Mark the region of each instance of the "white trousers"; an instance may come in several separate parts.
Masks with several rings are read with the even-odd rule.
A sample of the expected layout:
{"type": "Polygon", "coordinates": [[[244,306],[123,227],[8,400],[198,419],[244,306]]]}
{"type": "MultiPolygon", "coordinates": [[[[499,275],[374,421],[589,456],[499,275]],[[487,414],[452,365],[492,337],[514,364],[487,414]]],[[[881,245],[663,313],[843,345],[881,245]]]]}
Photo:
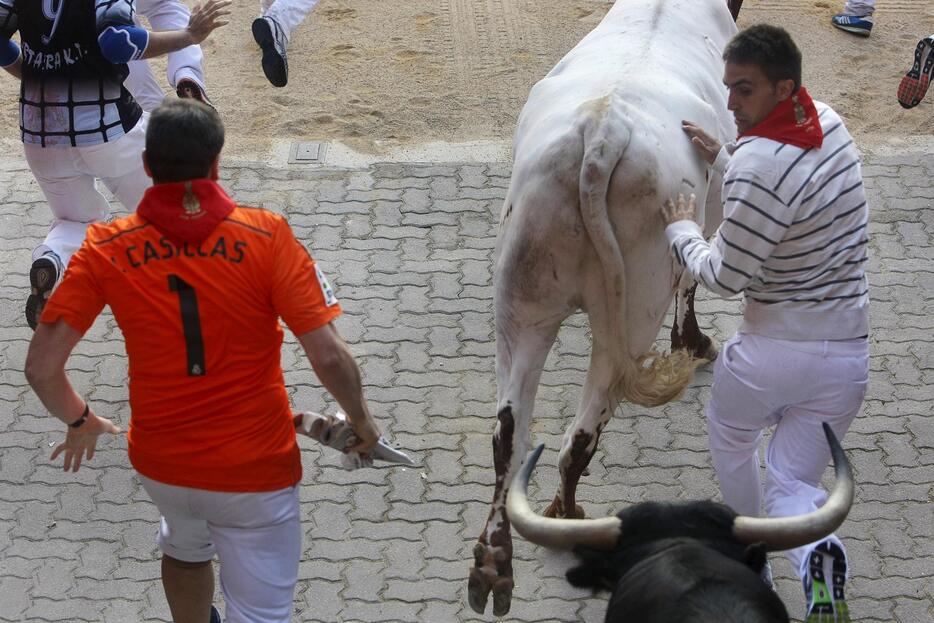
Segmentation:
{"type": "Polygon", "coordinates": [[[275,19],[284,33],[287,39],[291,39],[291,34],[304,20],[320,0],[260,0],[261,14],[275,19]]]}
{"type": "Polygon", "coordinates": [[[45,197],[53,214],[53,222],[44,242],[33,250],[33,260],[49,251],[55,252],[66,267],[72,255],[83,242],[87,225],[105,220],[110,215],[110,204],[96,187],[95,180],[99,178],[128,211],[135,211],[147,188],[152,185],[152,180],[145,173],[142,162],[148,116],[144,115],[132,130],[115,141],[82,147],[43,147],[33,144],[23,144],[27,162],[45,197]]]}
{"type": "MultiPolygon", "coordinates": [[[[825,421],[841,441],[859,411],[868,385],[868,344],[867,340],[797,342],[739,333],[725,344],[715,364],[714,380],[707,412],[711,456],[726,504],[741,515],[759,517],[762,500],[758,452],[764,427],[775,426],[766,454],[765,512],[769,516],[792,516],[814,511],[826,501],[827,494],[820,486],[820,480],[830,461],[830,451],[821,425],[825,421]]],[[[802,578],[813,543],[786,553],[802,578]]],[[[833,534],[829,540],[843,547],[833,534]]]]}
{"type": "Polygon", "coordinates": [[[226,606],[224,621],[228,623],[291,623],[294,594],[302,548],[302,536],[298,485],[270,492],[250,493],[215,492],[165,484],[140,475],[141,482],[162,516],[156,542],[164,553],[173,558],[187,562],[202,562],[211,560],[216,553],[220,562],[219,575],[226,606]]]}
{"type": "MultiPolygon", "coordinates": [[[[188,6],[180,0],[137,0],[137,12],[147,18],[154,30],[160,31],[186,29],[191,14],[188,6]]],[[[150,112],[164,100],[164,92],[155,77],[147,60],[139,60],[128,63],[130,73],[124,83],[126,87],[145,111],[150,112]]],[[[167,81],[172,88],[176,87],[180,80],[187,78],[192,80],[205,90],[202,48],[196,44],[168,54],[167,81]]]]}
{"type": "Polygon", "coordinates": [[[846,0],[843,12],[849,15],[865,16],[874,14],[875,0],[846,0]]]}

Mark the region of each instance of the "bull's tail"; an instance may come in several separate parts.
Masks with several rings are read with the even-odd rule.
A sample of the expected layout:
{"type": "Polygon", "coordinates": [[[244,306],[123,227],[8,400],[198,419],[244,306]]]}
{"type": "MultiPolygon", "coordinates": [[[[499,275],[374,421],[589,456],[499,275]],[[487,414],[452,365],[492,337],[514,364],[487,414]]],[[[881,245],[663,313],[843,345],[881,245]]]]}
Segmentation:
{"type": "Polygon", "coordinates": [[[615,123],[608,123],[608,116],[617,115],[612,106],[608,106],[584,127],[584,149],[580,178],[580,206],[583,223],[602,266],[605,284],[605,312],[602,316],[607,326],[592,326],[595,339],[608,339],[615,364],[615,379],[610,388],[611,401],[626,399],[637,404],[651,407],[667,403],[679,395],[691,381],[695,367],[700,363],[682,350],[664,354],[653,350],[634,359],[629,350],[626,321],[625,266],[623,257],[610,217],[607,198],[610,179],[629,144],[631,133],[630,121],[616,118],[615,123]]]}

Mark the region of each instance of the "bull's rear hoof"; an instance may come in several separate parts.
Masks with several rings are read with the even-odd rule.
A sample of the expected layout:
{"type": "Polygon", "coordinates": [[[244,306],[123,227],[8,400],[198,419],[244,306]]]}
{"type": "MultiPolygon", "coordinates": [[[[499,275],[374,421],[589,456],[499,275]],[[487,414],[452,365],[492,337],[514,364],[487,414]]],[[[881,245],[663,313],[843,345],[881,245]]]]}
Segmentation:
{"type": "Polygon", "coordinates": [[[496,580],[492,588],[493,598],[493,614],[498,617],[506,615],[510,611],[511,601],[514,584],[512,578],[501,578],[496,580]]]}
{"type": "Polygon", "coordinates": [[[551,518],[584,519],[587,516],[581,506],[575,504],[574,512],[570,514],[565,514],[563,506],[559,500],[556,497],[543,513],[544,516],[551,518]]]}
{"type": "Polygon", "coordinates": [[[468,602],[472,610],[480,614],[484,614],[488,599],[488,595],[491,589],[491,582],[483,571],[475,567],[471,567],[469,571],[468,586],[468,602]]]}

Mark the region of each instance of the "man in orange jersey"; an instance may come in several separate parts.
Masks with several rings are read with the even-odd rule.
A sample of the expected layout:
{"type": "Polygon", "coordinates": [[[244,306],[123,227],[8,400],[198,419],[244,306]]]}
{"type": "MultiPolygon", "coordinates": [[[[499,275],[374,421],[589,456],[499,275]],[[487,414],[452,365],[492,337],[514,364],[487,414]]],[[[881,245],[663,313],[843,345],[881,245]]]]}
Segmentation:
{"type": "Polygon", "coordinates": [[[64,453],[64,469],[78,471],[83,459],[92,459],[98,436],[120,432],[113,422],[97,415],[70,384],[64,369],[68,356],[106,304],[124,333],[129,362],[130,422],[128,436],[129,458],[162,516],[157,541],[163,553],[161,578],[175,623],[204,623],[221,620],[210,602],[214,591],[211,558],[218,555],[228,623],[289,622],[302,544],[297,485],[302,475],[299,450],[280,363],[281,318],[298,337],[317,376],[347,414],[357,441],[346,450],[368,454],[381,435],[363,397],[358,366],[331,321],[342,311],[326,279],[283,218],[265,210],[237,207],[216,182],[224,131],[216,111],[191,100],[171,100],[153,111],[146,134],[145,168],[154,181],[135,214],[108,224],[93,224],[42,315],[27,355],[26,377],[48,411],[68,425],[66,440],[53,451],[52,460],[64,453]]]}

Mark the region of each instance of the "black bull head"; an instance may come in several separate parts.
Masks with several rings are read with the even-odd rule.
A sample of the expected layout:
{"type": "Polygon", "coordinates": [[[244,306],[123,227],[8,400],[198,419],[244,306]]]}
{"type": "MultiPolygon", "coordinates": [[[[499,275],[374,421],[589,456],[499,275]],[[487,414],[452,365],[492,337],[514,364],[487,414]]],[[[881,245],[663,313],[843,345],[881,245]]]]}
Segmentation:
{"type": "Polygon", "coordinates": [[[788,622],[788,616],[780,600],[758,577],[768,551],[787,550],[812,543],[829,535],[844,521],[853,502],[854,486],[851,467],[843,450],[830,428],[823,424],[834,461],[836,482],[827,502],[818,511],[794,517],[758,518],[740,516],[722,504],[708,502],[641,503],[620,511],[616,516],[587,520],[550,519],[531,512],[527,498],[527,483],[544,446],[537,446],[513,481],[507,500],[507,515],[516,531],[531,542],[554,549],[575,550],[584,563],[567,574],[572,584],[612,590],[606,621],[638,620],[644,623],[678,620],[690,623],[743,621],[747,623],[788,622]]]}

